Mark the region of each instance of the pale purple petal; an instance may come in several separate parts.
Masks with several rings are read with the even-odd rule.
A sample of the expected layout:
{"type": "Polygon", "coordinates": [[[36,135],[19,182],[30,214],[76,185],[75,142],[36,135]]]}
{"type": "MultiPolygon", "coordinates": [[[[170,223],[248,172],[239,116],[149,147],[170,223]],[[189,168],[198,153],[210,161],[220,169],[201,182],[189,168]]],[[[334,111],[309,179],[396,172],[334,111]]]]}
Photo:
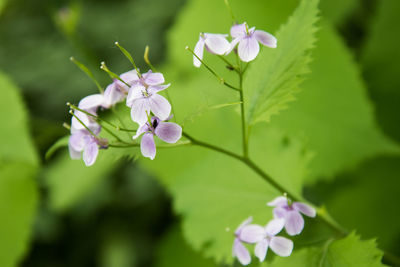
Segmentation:
{"type": "Polygon", "coordinates": [[[70,142],[68,145],[69,151],[69,152],[71,159],[80,159],[81,157],[81,151],[75,150],[75,148],[71,146],[70,142]]]}
{"type": "Polygon", "coordinates": [[[166,99],[162,96],[157,94],[153,94],[152,96],[148,98],[151,111],[153,112],[155,116],[156,116],[162,120],[166,120],[170,114],[171,110],[171,106],[167,99],[166,99]]]}
{"type": "Polygon", "coordinates": [[[238,53],[239,57],[242,61],[247,62],[254,60],[258,54],[260,49],[259,46],[257,39],[253,36],[246,36],[246,37],[242,39],[239,43],[238,49],[238,53]]]}
{"type": "Polygon", "coordinates": [[[164,77],[162,73],[153,73],[151,70],[144,74],[143,75],[144,82],[148,85],[157,85],[161,84],[165,82],[164,77]]]}
{"type": "Polygon", "coordinates": [[[156,153],[156,148],[154,140],[153,135],[152,133],[145,133],[142,138],[141,141],[141,152],[144,157],[147,157],[151,159],[152,161],[155,157],[156,153]]]}
{"type": "Polygon", "coordinates": [[[159,122],[159,123],[155,129],[155,134],[162,140],[168,143],[175,143],[181,138],[182,134],[182,128],[178,124],[170,122],[159,122]]]}
{"type": "Polygon", "coordinates": [[[139,125],[143,125],[148,119],[147,114],[151,115],[150,114],[150,107],[149,102],[147,98],[143,98],[141,99],[137,99],[133,101],[132,106],[131,113],[131,117],[133,121],[138,123],[139,125]]]}
{"type": "Polygon", "coordinates": [[[235,235],[239,235],[242,229],[243,228],[248,225],[252,222],[253,218],[251,215],[249,218],[248,218],[239,225],[235,231],[235,235]]]}
{"type": "Polygon", "coordinates": [[[293,242],[289,239],[288,239],[284,237],[276,236],[271,238],[269,246],[273,252],[280,256],[285,257],[289,256],[292,252],[293,248],[293,242]]]}
{"type": "Polygon", "coordinates": [[[125,97],[125,94],[119,89],[117,84],[115,83],[117,82],[114,82],[107,86],[107,87],[105,91],[104,92],[104,101],[103,106],[106,108],[108,108],[113,105],[117,103],[122,101],[125,97]]]}
{"type": "Polygon", "coordinates": [[[266,234],[264,227],[263,227],[259,225],[248,225],[244,227],[243,228],[239,236],[240,240],[241,240],[248,243],[256,243],[260,241],[264,238],[265,238],[266,234]]]}
{"type": "Polygon", "coordinates": [[[288,201],[287,203],[287,198],[283,196],[280,196],[276,198],[270,202],[267,203],[268,206],[277,207],[281,207],[287,205],[288,201]]]}
{"type": "Polygon", "coordinates": [[[254,251],[257,258],[259,258],[260,262],[262,262],[264,261],[267,254],[268,247],[269,245],[269,241],[266,239],[264,239],[262,240],[256,244],[255,249],[255,251],[254,251]]]}
{"type": "Polygon", "coordinates": [[[302,213],[307,216],[311,217],[315,217],[316,215],[316,210],[312,207],[306,204],[298,202],[294,202],[292,206],[293,206],[294,209],[302,213]]]}
{"type": "Polygon", "coordinates": [[[254,33],[255,38],[262,44],[271,48],[276,48],[277,46],[277,40],[274,36],[267,32],[259,30],[256,30],[254,33]]]}
{"type": "Polygon", "coordinates": [[[196,44],[195,48],[194,49],[194,54],[198,56],[193,56],[193,63],[195,67],[200,67],[201,65],[201,61],[197,58],[203,59],[203,56],[205,43],[204,39],[200,36],[199,40],[196,44]]]}
{"type": "Polygon", "coordinates": [[[214,54],[221,55],[225,54],[230,48],[230,44],[223,35],[217,34],[205,34],[206,38],[205,39],[205,44],[208,51],[214,54]]]}
{"type": "Polygon", "coordinates": [[[243,36],[246,34],[246,27],[245,23],[241,23],[243,24],[237,24],[232,26],[230,30],[230,35],[234,38],[238,37],[243,36]]]}
{"type": "Polygon", "coordinates": [[[165,84],[167,85],[161,85],[149,86],[147,89],[148,93],[151,94],[151,95],[166,89],[171,85],[169,84],[165,84]]]}
{"type": "Polygon", "coordinates": [[[287,213],[285,217],[286,224],[285,222],[285,228],[288,234],[293,236],[298,234],[303,230],[304,226],[304,220],[299,212],[298,212],[294,210],[287,212],[287,213]]]}
{"type": "Polygon", "coordinates": [[[236,256],[239,261],[242,265],[247,265],[251,262],[251,258],[250,254],[243,244],[242,244],[238,238],[235,238],[233,248],[233,256],[236,256]]]}
{"type": "MultiPolygon", "coordinates": [[[[120,77],[122,80],[128,84],[132,85],[135,82],[139,80],[139,78],[137,74],[136,70],[133,70],[126,72],[120,75],[120,77]]],[[[121,81],[117,80],[118,85],[125,89],[127,91],[128,91],[128,87],[123,83],[121,81]]]]}
{"type": "Polygon", "coordinates": [[[266,233],[271,236],[273,236],[277,234],[282,230],[285,225],[285,219],[281,218],[279,219],[274,219],[269,222],[265,228],[266,233]]]}
{"type": "Polygon", "coordinates": [[[230,47],[225,54],[226,55],[228,55],[244,37],[239,37],[235,38],[230,44],[230,47]]]}
{"type": "Polygon", "coordinates": [[[80,130],[75,132],[70,136],[69,140],[69,144],[74,150],[78,151],[82,151],[84,148],[84,137],[89,133],[85,133],[88,132],[84,130],[80,130]]]}
{"type": "Polygon", "coordinates": [[[128,107],[132,107],[132,105],[135,100],[144,98],[143,93],[144,92],[146,91],[145,87],[142,85],[138,85],[131,88],[130,89],[128,93],[127,100],[126,99],[126,104],[128,107]]]}
{"type": "Polygon", "coordinates": [[[140,136],[140,135],[146,132],[150,131],[149,127],[147,123],[146,123],[142,125],[141,125],[136,132],[136,134],[131,138],[136,139],[140,136]]]}
{"type": "Polygon", "coordinates": [[[101,94],[93,94],[95,95],[90,95],[85,97],[79,102],[78,106],[80,109],[87,110],[96,109],[104,103],[104,96],[101,94]]]}
{"type": "Polygon", "coordinates": [[[285,208],[279,207],[277,207],[273,209],[274,218],[285,218],[285,217],[288,212],[285,208]]]}
{"type": "MultiPolygon", "coordinates": [[[[83,152],[83,159],[85,163],[86,166],[90,166],[94,164],[95,162],[99,151],[98,146],[96,142],[92,141],[87,144],[86,145],[83,152]]],[[[91,138],[93,138],[92,136],[91,138]]]]}

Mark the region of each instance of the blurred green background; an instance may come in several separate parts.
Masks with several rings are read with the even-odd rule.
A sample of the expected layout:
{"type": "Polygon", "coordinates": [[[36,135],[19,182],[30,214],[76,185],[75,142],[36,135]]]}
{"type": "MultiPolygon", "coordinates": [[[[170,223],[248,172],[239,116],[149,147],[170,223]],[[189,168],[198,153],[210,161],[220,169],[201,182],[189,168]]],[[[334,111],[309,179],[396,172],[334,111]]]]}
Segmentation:
{"type": "MultiPolygon", "coordinates": [[[[172,84],[171,91],[177,110],[177,119],[201,137],[207,137],[206,123],[215,124],[222,129],[221,116],[207,114],[196,121],[197,113],[203,113],[201,104],[191,109],[194,119],[183,115],[194,100],[189,97],[190,89],[213,86],[214,80],[203,70],[194,69],[191,64],[191,57],[184,49],[185,43],[194,46],[201,26],[211,24],[204,31],[229,29],[229,15],[221,0],[216,5],[197,0],[132,0],[68,1],[0,0],[0,136],[3,142],[0,151],[0,266],[100,266],[104,267],[145,266],[217,266],[207,255],[221,260],[217,246],[207,245],[207,234],[193,222],[206,225],[218,212],[205,217],[202,208],[195,205],[203,199],[191,202],[190,197],[203,195],[198,188],[203,177],[223,177],[228,163],[214,164],[210,155],[193,149],[191,158],[182,156],[180,150],[167,152],[154,162],[132,160],[135,155],[112,161],[102,157],[93,167],[87,168],[80,162],[70,160],[62,148],[49,159],[45,160],[45,153],[58,139],[68,134],[61,124],[70,120],[65,102],[78,103],[82,97],[97,92],[92,82],[68,60],[72,55],[93,70],[97,79],[105,86],[109,83],[109,77],[98,68],[103,59],[114,72],[121,73],[131,68],[129,63],[113,44],[118,41],[133,54],[140,68],[146,68],[142,58],[145,46],[150,44],[150,57],[154,65],[160,66],[172,84]],[[199,71],[201,78],[193,78],[199,71]]],[[[400,191],[400,158],[398,145],[400,141],[400,52],[400,0],[321,0],[321,31],[321,42],[314,54],[313,76],[304,85],[304,98],[293,104],[293,108],[275,117],[265,145],[286,144],[302,156],[292,160],[290,151],[280,154],[284,161],[296,162],[295,175],[301,176],[305,182],[298,185],[313,203],[326,205],[334,217],[348,229],[354,230],[364,238],[377,238],[378,247],[400,257],[400,220],[398,198],[400,191]],[[298,115],[304,106],[311,106],[320,101],[319,97],[326,99],[321,105],[334,114],[309,123],[308,116],[298,115]],[[320,96],[324,82],[329,84],[320,96]],[[307,88],[316,95],[307,96],[307,88]]],[[[251,1],[232,1],[233,10],[242,18],[274,33],[293,11],[298,1],[251,1]]],[[[197,100],[219,104],[224,97],[210,89],[206,99],[203,94],[197,100]]],[[[224,123],[233,123],[237,120],[234,109],[230,109],[224,123]]],[[[223,133],[214,135],[209,139],[217,144],[223,133]]],[[[269,155],[273,166],[276,155],[272,151],[269,155]]],[[[207,208],[219,199],[210,197],[207,208]]],[[[219,206],[233,213],[229,204],[219,206]]],[[[228,195],[234,204],[236,195],[228,195]]]]}

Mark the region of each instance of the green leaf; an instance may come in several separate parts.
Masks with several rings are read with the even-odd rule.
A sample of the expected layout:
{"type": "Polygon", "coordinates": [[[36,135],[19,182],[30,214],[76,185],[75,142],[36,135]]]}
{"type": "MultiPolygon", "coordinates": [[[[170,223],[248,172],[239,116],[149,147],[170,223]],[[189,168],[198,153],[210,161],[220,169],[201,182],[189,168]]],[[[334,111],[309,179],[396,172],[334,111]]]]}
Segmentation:
{"type": "Polygon", "coordinates": [[[68,153],[64,153],[50,166],[46,169],[43,174],[50,191],[49,199],[50,207],[57,212],[62,212],[70,208],[81,200],[85,195],[91,193],[95,186],[104,179],[109,176],[112,171],[119,166],[117,159],[125,155],[123,152],[125,149],[115,149],[111,148],[106,151],[100,150],[96,162],[93,166],[87,167],[82,160],[73,160],[70,158],[68,153]]]}
{"type": "Polygon", "coordinates": [[[318,35],[317,47],[313,53],[315,59],[311,64],[312,73],[302,86],[304,90],[299,96],[298,101],[294,102],[291,108],[282,112],[278,118],[272,122],[273,125],[279,127],[286,132],[303,140],[307,144],[309,149],[316,154],[310,168],[309,183],[322,176],[328,178],[342,170],[351,168],[365,159],[384,153],[398,153],[400,148],[382,133],[375,122],[372,103],[368,98],[365,86],[360,75],[360,72],[350,53],[341,40],[333,30],[328,23],[323,23],[318,35]]]}
{"type": "Polygon", "coordinates": [[[175,226],[170,229],[160,242],[157,254],[155,266],[158,267],[168,267],[172,266],[177,267],[185,267],[189,266],[194,267],[218,267],[212,260],[208,259],[204,259],[200,254],[195,252],[186,242],[183,238],[180,227],[175,226]]]}
{"type": "Polygon", "coordinates": [[[399,74],[400,68],[398,62],[400,62],[400,53],[398,53],[400,45],[400,25],[398,15],[400,11],[400,1],[394,0],[377,1],[378,6],[376,16],[372,21],[371,26],[371,30],[367,37],[366,44],[363,50],[362,59],[365,79],[368,83],[369,92],[376,106],[376,112],[379,122],[385,133],[400,142],[400,126],[397,115],[399,110],[400,96],[400,78],[399,74]]]}
{"type": "Polygon", "coordinates": [[[381,267],[386,266],[381,263],[383,253],[376,248],[375,240],[361,241],[359,237],[354,233],[352,233],[345,238],[336,241],[330,240],[325,243],[325,245],[318,248],[307,248],[299,251],[295,251],[291,256],[286,258],[278,257],[270,264],[262,264],[266,266],[277,267],[293,266],[300,267],[327,267],[336,266],[357,267],[361,266],[370,267],[381,267]]]}
{"type": "Polygon", "coordinates": [[[38,164],[37,155],[30,137],[27,116],[24,104],[17,88],[13,82],[0,72],[0,88],[2,93],[2,97],[0,97],[0,105],[2,109],[0,113],[0,123],[1,127],[0,136],[0,140],[2,140],[2,144],[0,147],[0,162],[5,160],[10,161],[28,162],[35,165],[38,164]]]}
{"type": "Polygon", "coordinates": [[[0,249],[1,253],[0,262],[0,266],[9,267],[16,266],[24,255],[28,248],[28,244],[31,234],[31,230],[38,202],[38,190],[34,178],[36,174],[36,167],[31,164],[23,163],[9,163],[5,165],[0,165],[0,216],[3,220],[0,220],[0,249]]]}
{"type": "Polygon", "coordinates": [[[348,229],[356,229],[364,238],[377,238],[377,242],[379,247],[394,253],[399,253],[398,241],[398,237],[400,233],[400,218],[398,215],[398,206],[397,199],[400,192],[398,184],[398,178],[400,175],[400,157],[380,157],[366,162],[353,171],[344,173],[338,176],[334,181],[327,183],[319,183],[312,187],[312,191],[317,197],[319,201],[323,200],[332,216],[342,225],[348,229]]]}
{"type": "Polygon", "coordinates": [[[309,1],[302,1],[287,23],[280,29],[276,35],[278,42],[278,47],[275,49],[264,49],[255,62],[251,64],[244,81],[246,110],[247,116],[247,124],[252,125],[260,121],[270,121],[271,116],[286,108],[288,103],[294,100],[294,96],[299,90],[299,84],[303,81],[304,75],[309,72],[308,64],[311,60],[310,51],[315,42],[316,23],[318,19],[318,0],[311,0],[309,1]]]}
{"type": "Polygon", "coordinates": [[[359,0],[349,0],[345,1],[329,0],[321,0],[320,8],[321,10],[322,16],[327,19],[335,25],[337,26],[341,26],[346,19],[350,16],[355,9],[361,5],[361,1],[359,0]]]}
{"type": "Polygon", "coordinates": [[[21,97],[15,85],[4,75],[0,72],[0,89],[2,93],[0,100],[0,105],[2,109],[0,113],[0,123],[1,127],[0,136],[2,143],[0,147],[0,218],[0,249],[1,253],[0,262],[0,266],[9,267],[17,265],[27,250],[30,238],[32,225],[36,210],[38,199],[38,191],[34,177],[35,177],[38,164],[37,154],[30,138],[27,116],[21,97]]]}

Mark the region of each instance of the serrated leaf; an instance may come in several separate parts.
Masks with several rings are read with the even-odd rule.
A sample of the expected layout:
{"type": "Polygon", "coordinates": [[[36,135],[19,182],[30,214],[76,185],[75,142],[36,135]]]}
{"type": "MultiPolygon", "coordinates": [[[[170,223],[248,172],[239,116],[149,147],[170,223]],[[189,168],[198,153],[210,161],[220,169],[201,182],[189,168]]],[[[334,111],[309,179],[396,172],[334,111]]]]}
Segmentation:
{"type": "Polygon", "coordinates": [[[317,179],[333,177],[334,174],[346,169],[352,168],[363,160],[381,154],[399,152],[399,147],[382,133],[375,122],[372,103],[368,98],[365,86],[361,77],[360,72],[349,51],[345,46],[340,38],[334,31],[328,22],[323,22],[318,35],[317,47],[313,53],[314,59],[311,65],[312,74],[302,85],[303,91],[298,97],[298,101],[294,102],[290,109],[283,111],[276,120],[272,120],[272,125],[279,127],[294,136],[301,138],[316,155],[310,167],[309,183],[317,179]]]}
{"type": "Polygon", "coordinates": [[[301,267],[329,267],[336,266],[357,267],[361,266],[370,267],[381,267],[386,266],[380,262],[384,253],[376,248],[376,244],[374,240],[361,241],[359,237],[354,233],[352,233],[345,238],[336,241],[330,240],[326,242],[323,246],[316,248],[308,248],[297,251],[287,258],[276,257],[272,263],[266,264],[262,266],[280,267],[292,266],[301,267]]]}
{"type": "Polygon", "coordinates": [[[313,47],[315,40],[315,33],[317,29],[315,25],[318,19],[318,0],[312,0],[308,1],[302,1],[289,20],[277,33],[278,47],[274,49],[264,49],[259,55],[256,61],[250,65],[249,69],[244,81],[245,109],[246,107],[247,124],[252,125],[260,121],[270,121],[271,116],[286,108],[288,103],[294,100],[294,96],[299,90],[299,85],[302,81],[304,77],[309,71],[308,65],[311,60],[310,51],[313,47]]]}

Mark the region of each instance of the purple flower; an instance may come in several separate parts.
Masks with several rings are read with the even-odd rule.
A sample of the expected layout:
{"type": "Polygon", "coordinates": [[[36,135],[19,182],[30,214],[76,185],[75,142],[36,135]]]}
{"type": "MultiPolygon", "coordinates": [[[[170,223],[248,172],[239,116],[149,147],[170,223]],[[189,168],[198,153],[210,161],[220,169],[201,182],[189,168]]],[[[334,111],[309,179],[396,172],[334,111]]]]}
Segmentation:
{"type": "MultiPolygon", "coordinates": [[[[203,59],[204,46],[211,54],[223,55],[230,49],[230,45],[226,38],[229,35],[223,34],[200,33],[199,40],[196,45],[194,49],[194,53],[201,59],[203,59]]],[[[200,67],[201,63],[199,59],[195,56],[193,56],[193,63],[195,67],[200,67]]]]}
{"type": "Polygon", "coordinates": [[[294,202],[291,204],[288,203],[288,198],[281,196],[276,198],[272,201],[266,204],[269,206],[275,207],[273,211],[275,218],[280,218],[284,219],[285,223],[285,229],[289,235],[296,235],[300,233],[304,227],[304,220],[300,212],[307,216],[311,217],[315,217],[316,213],[315,209],[308,205],[300,202],[294,202]]]}
{"type": "MultiPolygon", "coordinates": [[[[99,147],[106,148],[107,146],[107,139],[99,139],[91,135],[90,131],[84,130],[77,130],[70,136],[68,145],[69,145],[70,158],[75,159],[80,159],[83,153],[83,159],[86,166],[90,166],[94,164],[98,155],[99,147]]],[[[94,134],[98,134],[99,130],[94,134]]]]}
{"type": "Polygon", "coordinates": [[[255,255],[259,258],[260,262],[264,261],[269,247],[279,256],[286,257],[290,255],[293,249],[293,242],[285,237],[276,236],[283,228],[285,223],[283,219],[273,219],[264,227],[257,225],[248,225],[243,228],[240,235],[240,239],[245,242],[250,243],[256,243],[255,250],[255,255]]]}
{"type": "Polygon", "coordinates": [[[139,80],[136,70],[131,70],[120,75],[121,81],[122,79],[125,83],[121,82],[120,80],[116,79],[109,85],[107,87],[104,93],[104,106],[108,108],[119,102],[123,101],[126,97],[130,88],[128,85],[132,85],[133,84],[139,80]],[[124,83],[129,84],[127,85],[124,83]]]}
{"type": "Polygon", "coordinates": [[[136,122],[140,125],[143,125],[147,120],[147,116],[150,115],[150,110],[156,116],[162,120],[166,120],[170,114],[171,110],[171,106],[169,102],[163,96],[156,94],[159,92],[169,87],[171,84],[163,85],[161,84],[165,82],[163,75],[160,73],[154,73],[150,71],[144,74],[143,74],[141,78],[134,82],[128,94],[126,105],[132,108],[131,113],[132,120],[136,122]]]}
{"type": "Polygon", "coordinates": [[[249,29],[246,22],[242,24],[232,25],[230,32],[231,36],[234,38],[232,42],[230,48],[226,54],[229,54],[235,47],[239,42],[238,49],[238,53],[239,57],[242,61],[247,62],[254,60],[258,54],[260,49],[258,42],[262,44],[271,48],[277,48],[277,40],[274,36],[267,32],[259,30],[255,30],[255,26],[249,29]]]}
{"type": "MultiPolygon", "coordinates": [[[[97,108],[104,105],[104,96],[101,94],[95,94],[93,95],[89,95],[84,98],[79,102],[78,107],[83,110],[94,115],[97,115],[97,108]]],[[[88,128],[95,132],[95,131],[100,130],[100,127],[94,119],[94,118],[80,111],[74,110],[74,115],[78,117],[88,128]]],[[[86,128],[74,117],[72,117],[71,124],[71,133],[74,133],[76,131],[83,130],[86,128]]]]}
{"type": "Polygon", "coordinates": [[[239,261],[242,265],[248,265],[251,261],[251,257],[248,251],[244,245],[242,243],[243,239],[242,241],[240,237],[242,231],[245,226],[249,225],[252,221],[252,217],[249,217],[249,218],[242,222],[239,226],[235,231],[235,236],[232,254],[233,252],[233,257],[237,257],[239,261]]]}
{"type": "Polygon", "coordinates": [[[153,117],[151,120],[151,124],[147,122],[138,128],[136,134],[133,139],[139,138],[138,137],[143,134],[141,141],[141,152],[144,157],[149,157],[152,161],[155,157],[156,153],[156,146],[154,140],[154,135],[158,136],[162,140],[168,143],[175,143],[181,138],[182,134],[182,127],[175,123],[163,121],[157,117],[153,117]]]}

